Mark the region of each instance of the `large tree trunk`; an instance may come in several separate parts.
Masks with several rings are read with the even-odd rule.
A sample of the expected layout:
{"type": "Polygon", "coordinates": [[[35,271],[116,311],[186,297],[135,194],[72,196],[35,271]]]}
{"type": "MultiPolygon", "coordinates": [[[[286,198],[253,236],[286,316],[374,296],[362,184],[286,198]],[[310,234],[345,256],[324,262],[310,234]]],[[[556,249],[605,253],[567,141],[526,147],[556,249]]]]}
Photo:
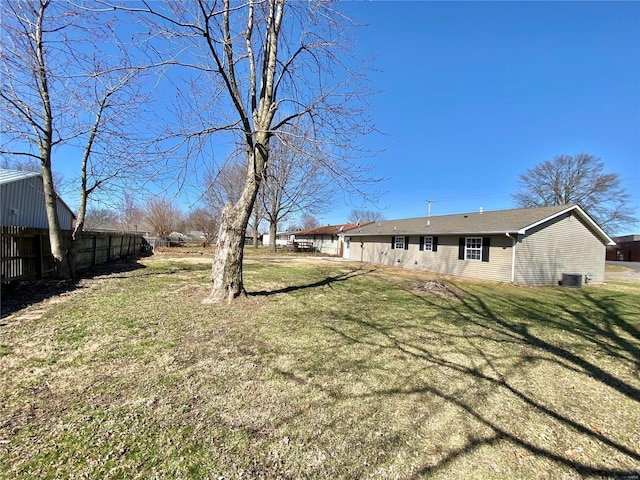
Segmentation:
{"type": "Polygon", "coordinates": [[[212,291],[210,295],[203,303],[219,303],[225,301],[229,303],[235,298],[245,293],[242,275],[242,265],[244,249],[244,239],[251,214],[257,195],[267,156],[266,152],[262,155],[256,153],[256,163],[250,161],[245,187],[239,201],[234,205],[227,205],[223,208],[211,273],[212,291]]]}
{"type": "Polygon", "coordinates": [[[271,251],[275,253],[277,250],[276,240],[277,230],[277,223],[273,222],[270,222],[269,231],[270,239],[270,243],[269,247],[271,251]]]}
{"type": "Polygon", "coordinates": [[[37,13],[37,21],[35,33],[35,42],[39,92],[42,99],[43,110],[42,115],[43,124],[39,147],[44,190],[45,206],[49,227],[49,235],[51,250],[54,260],[54,265],[56,277],[62,279],[69,279],[69,269],[66,252],[63,243],[63,237],[57,212],[57,195],[55,191],[52,172],[51,156],[53,141],[53,117],[48,84],[48,77],[45,59],[44,41],[42,37],[45,9],[49,6],[49,1],[41,4],[37,13]]]}
{"type": "Polygon", "coordinates": [[[242,265],[244,246],[244,237],[246,230],[246,220],[243,225],[243,217],[242,212],[244,208],[239,202],[235,206],[228,205],[223,208],[221,223],[216,244],[216,249],[213,262],[211,275],[212,289],[210,296],[203,301],[203,303],[211,303],[230,302],[240,295],[245,293],[242,276],[242,265]]]}
{"type": "Polygon", "coordinates": [[[43,167],[42,171],[43,175],[44,191],[46,212],[49,225],[49,237],[54,263],[56,278],[63,279],[68,279],[70,275],[69,270],[63,236],[57,212],[57,195],[54,188],[51,168],[47,168],[43,167]]]}

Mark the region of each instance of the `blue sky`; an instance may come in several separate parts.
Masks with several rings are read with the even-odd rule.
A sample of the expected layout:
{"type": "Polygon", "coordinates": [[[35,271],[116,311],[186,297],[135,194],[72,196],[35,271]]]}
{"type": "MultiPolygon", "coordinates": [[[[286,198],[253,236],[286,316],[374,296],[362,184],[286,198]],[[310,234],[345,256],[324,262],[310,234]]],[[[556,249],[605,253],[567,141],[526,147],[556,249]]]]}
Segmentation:
{"type": "MultiPolygon", "coordinates": [[[[383,2],[354,2],[341,5],[345,12],[365,26],[354,32],[359,56],[376,56],[375,67],[380,70],[370,76],[374,88],[382,92],[372,99],[373,117],[384,134],[366,139],[365,146],[381,151],[373,160],[376,175],[389,179],[380,187],[387,192],[376,206],[364,205],[369,209],[379,208],[387,219],[427,215],[427,200],[432,200],[431,215],[514,207],[510,194],[516,190],[518,175],[541,162],[562,154],[590,153],[604,160],[606,171],[618,173],[640,215],[640,2],[383,2]]],[[[342,223],[353,206],[340,204],[331,212],[320,217],[325,225],[342,223]]]]}
{"type": "MultiPolygon", "coordinates": [[[[361,58],[376,57],[370,77],[373,89],[381,92],[371,99],[371,115],[384,135],[372,135],[364,140],[364,147],[380,152],[372,159],[374,176],[388,179],[378,187],[386,192],[376,204],[347,205],[340,194],[332,211],[317,216],[323,224],[343,224],[353,207],[380,210],[387,219],[427,215],[427,200],[432,200],[431,215],[512,208],[519,175],[539,163],[562,154],[588,153],[603,159],[607,172],[618,173],[640,218],[640,2],[444,2],[401,1],[369,2],[356,1],[339,3],[346,14],[364,26],[353,30],[356,52],[361,58]]],[[[198,199],[183,192],[185,210],[198,199]]],[[[640,233],[640,224],[625,231],[610,234],[640,233]]],[[[69,199],[68,204],[76,207],[76,199],[69,199]]]]}

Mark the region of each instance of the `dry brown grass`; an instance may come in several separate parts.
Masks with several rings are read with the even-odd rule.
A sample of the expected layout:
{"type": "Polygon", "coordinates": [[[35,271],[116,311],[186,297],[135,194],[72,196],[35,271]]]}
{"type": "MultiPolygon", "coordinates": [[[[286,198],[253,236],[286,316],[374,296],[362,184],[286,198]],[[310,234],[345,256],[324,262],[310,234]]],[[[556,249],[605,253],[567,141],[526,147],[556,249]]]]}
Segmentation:
{"type": "Polygon", "coordinates": [[[448,298],[411,293],[410,286],[436,279],[426,273],[315,259],[247,258],[244,278],[251,295],[230,306],[199,304],[208,292],[209,261],[158,256],[144,261],[145,268],[106,279],[46,307],[39,303],[0,322],[0,478],[350,478],[527,479],[632,478],[640,473],[639,283],[628,281],[577,290],[556,288],[521,289],[444,278],[444,284],[459,296],[448,298]]]}

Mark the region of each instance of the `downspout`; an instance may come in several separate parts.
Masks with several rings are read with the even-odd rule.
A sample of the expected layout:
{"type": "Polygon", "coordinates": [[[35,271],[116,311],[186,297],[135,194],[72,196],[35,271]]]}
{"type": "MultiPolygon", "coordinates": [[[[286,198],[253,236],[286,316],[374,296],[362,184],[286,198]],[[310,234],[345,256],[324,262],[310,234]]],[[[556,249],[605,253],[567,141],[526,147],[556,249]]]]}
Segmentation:
{"type": "Polygon", "coordinates": [[[504,233],[507,237],[512,239],[512,250],[511,271],[511,283],[515,285],[515,271],[516,249],[517,238],[511,236],[509,232],[504,233]]]}

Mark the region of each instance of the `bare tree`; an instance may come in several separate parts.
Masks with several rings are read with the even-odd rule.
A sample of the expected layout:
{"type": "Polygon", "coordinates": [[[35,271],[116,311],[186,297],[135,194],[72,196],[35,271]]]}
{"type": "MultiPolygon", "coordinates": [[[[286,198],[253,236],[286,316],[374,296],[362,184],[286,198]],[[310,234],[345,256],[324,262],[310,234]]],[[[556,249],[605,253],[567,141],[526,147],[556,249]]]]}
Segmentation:
{"type": "Polygon", "coordinates": [[[241,157],[233,156],[217,169],[208,170],[204,178],[204,193],[202,199],[205,204],[210,210],[212,216],[219,218],[225,205],[237,203],[242,195],[244,180],[247,175],[247,170],[246,159],[241,157]]]}
{"type": "Polygon", "coordinates": [[[52,148],[58,141],[54,124],[54,107],[52,98],[48,51],[44,38],[51,29],[47,25],[48,1],[31,4],[25,3],[2,2],[3,31],[2,40],[2,86],[0,90],[1,106],[5,113],[0,118],[3,136],[11,136],[21,143],[19,150],[10,150],[7,144],[3,145],[3,154],[16,154],[36,160],[40,165],[43,177],[46,212],[50,228],[50,242],[57,275],[61,278],[68,278],[69,272],[60,224],[57,215],[57,195],[54,188],[51,161],[52,148]]]}
{"type": "Polygon", "coordinates": [[[544,161],[519,176],[519,190],[512,195],[516,205],[525,208],[554,205],[579,204],[602,228],[612,231],[633,224],[639,220],[633,216],[633,209],[628,205],[629,195],[621,186],[619,175],[615,173],[604,173],[604,164],[599,157],[583,153],[575,155],[560,155],[551,160],[544,161]]]}
{"type": "MultiPolygon", "coordinates": [[[[269,230],[270,238],[275,239],[277,231],[277,225],[292,215],[303,212],[310,215],[321,213],[327,210],[333,202],[333,195],[336,190],[318,158],[324,156],[321,152],[317,154],[318,146],[313,142],[308,141],[308,136],[298,130],[297,124],[283,129],[290,134],[286,136],[278,135],[272,139],[270,160],[259,196],[259,202],[263,207],[265,215],[269,222],[269,230]]],[[[276,251],[276,242],[270,242],[272,251],[276,251]]]]}
{"type": "Polygon", "coordinates": [[[144,221],[146,215],[145,211],[137,202],[133,195],[129,192],[125,192],[118,206],[118,225],[121,232],[136,232],[144,221]]]}
{"type": "Polygon", "coordinates": [[[137,107],[147,101],[149,93],[141,89],[137,79],[146,70],[134,66],[130,57],[132,46],[121,43],[115,30],[115,17],[103,12],[100,16],[69,3],[46,0],[21,0],[0,3],[3,22],[0,101],[3,110],[0,133],[6,138],[2,153],[35,160],[39,165],[44,179],[44,190],[52,251],[58,276],[64,278],[75,274],[75,257],[84,227],[88,198],[99,188],[116,178],[126,178],[130,188],[132,175],[141,173],[147,151],[149,143],[142,143],[137,140],[146,136],[149,130],[142,120],[141,112],[137,107]],[[56,211],[58,193],[54,187],[53,167],[61,161],[77,163],[77,176],[75,182],[79,199],[75,226],[69,251],[65,250],[56,211]],[[80,152],[76,158],[68,159],[69,152],[80,152]],[[64,147],[65,158],[56,159],[64,147]]]}
{"type": "Polygon", "coordinates": [[[172,232],[176,231],[183,217],[182,212],[169,201],[165,199],[153,199],[148,202],[146,210],[146,221],[153,227],[154,233],[164,238],[168,238],[172,232]]]}
{"type": "Polygon", "coordinates": [[[2,166],[1,168],[5,169],[18,171],[25,172],[41,172],[41,167],[39,162],[32,158],[15,158],[11,159],[4,157],[2,160],[2,166]]]}
{"type": "Polygon", "coordinates": [[[318,227],[320,223],[318,219],[314,216],[310,214],[306,213],[302,213],[300,217],[300,223],[301,227],[303,230],[307,230],[316,227],[318,227]]]}
{"type": "Polygon", "coordinates": [[[191,229],[202,232],[204,233],[206,242],[210,242],[214,237],[218,228],[217,219],[212,215],[210,210],[202,208],[198,208],[188,213],[187,222],[191,229]]]}
{"type": "Polygon", "coordinates": [[[361,223],[377,222],[385,219],[381,212],[363,209],[353,209],[349,214],[347,220],[350,223],[361,223]]]}
{"type": "MultiPolygon", "coordinates": [[[[245,179],[247,175],[246,157],[239,156],[237,150],[219,169],[215,170],[208,169],[204,179],[204,187],[203,202],[210,208],[210,217],[220,218],[225,205],[238,202],[242,194],[245,179]]],[[[257,248],[259,227],[264,217],[264,210],[260,202],[255,202],[250,221],[254,232],[253,239],[254,248],[257,248]]]]}
{"type": "Polygon", "coordinates": [[[88,231],[93,231],[105,229],[111,229],[117,226],[118,214],[114,211],[107,208],[98,208],[94,209],[88,209],[85,218],[85,229],[88,231]]]}
{"type": "Polygon", "coordinates": [[[258,248],[260,235],[260,228],[262,223],[265,218],[265,212],[264,207],[262,203],[257,200],[254,204],[253,211],[251,217],[251,227],[253,234],[253,240],[252,244],[254,249],[258,248]]]}
{"type": "MultiPolygon", "coordinates": [[[[270,159],[270,140],[295,120],[305,116],[313,127],[309,138],[327,147],[322,150],[332,153],[320,160],[331,177],[340,178],[344,191],[362,195],[369,179],[369,167],[362,162],[362,150],[357,142],[358,135],[371,131],[366,100],[371,96],[360,70],[355,70],[356,58],[346,58],[345,42],[347,21],[329,2],[303,2],[279,0],[250,0],[243,2],[195,0],[191,2],[146,3],[142,6],[125,5],[120,8],[141,14],[141,21],[147,21],[150,33],[176,46],[172,53],[174,63],[190,70],[188,84],[191,93],[182,88],[177,94],[187,101],[175,102],[183,111],[190,108],[189,115],[182,115],[182,124],[199,125],[198,129],[184,135],[189,145],[204,144],[204,140],[215,134],[221,139],[229,132],[246,156],[247,174],[242,183],[242,194],[237,202],[225,206],[222,212],[211,276],[212,290],[206,302],[230,301],[244,292],[242,276],[243,242],[250,216],[270,159]]],[[[166,57],[168,47],[167,42],[156,50],[166,57]]]]}

